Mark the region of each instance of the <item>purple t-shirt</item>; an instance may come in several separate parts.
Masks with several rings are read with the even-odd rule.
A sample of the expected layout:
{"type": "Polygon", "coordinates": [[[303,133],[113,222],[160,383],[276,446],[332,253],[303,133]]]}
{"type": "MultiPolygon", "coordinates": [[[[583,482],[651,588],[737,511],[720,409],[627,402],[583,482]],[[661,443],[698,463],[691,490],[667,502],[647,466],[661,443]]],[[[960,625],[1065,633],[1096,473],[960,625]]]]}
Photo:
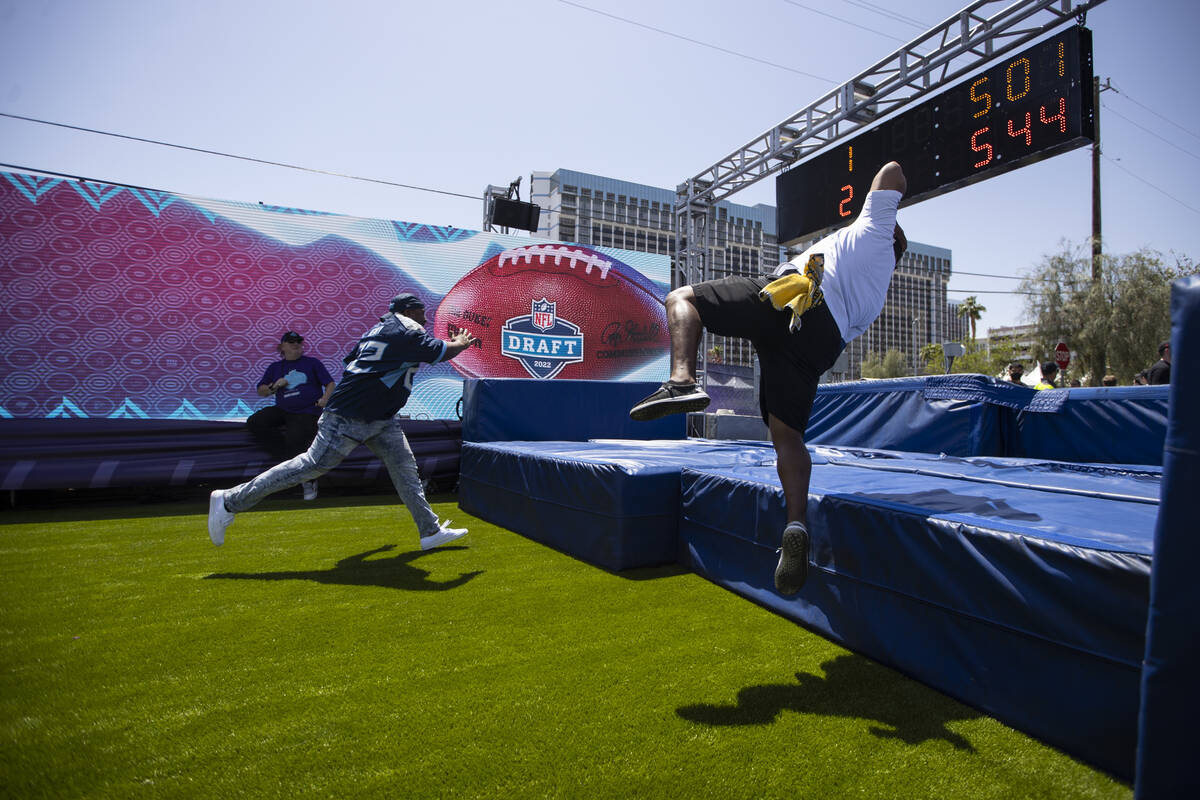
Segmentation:
{"type": "Polygon", "coordinates": [[[257,385],[269,385],[286,376],[288,383],[286,387],[275,392],[276,405],[285,412],[320,414],[322,410],[314,404],[324,393],[324,387],[333,381],[328,371],[318,359],[307,356],[300,356],[297,360],[290,361],[283,359],[270,363],[257,385]]]}

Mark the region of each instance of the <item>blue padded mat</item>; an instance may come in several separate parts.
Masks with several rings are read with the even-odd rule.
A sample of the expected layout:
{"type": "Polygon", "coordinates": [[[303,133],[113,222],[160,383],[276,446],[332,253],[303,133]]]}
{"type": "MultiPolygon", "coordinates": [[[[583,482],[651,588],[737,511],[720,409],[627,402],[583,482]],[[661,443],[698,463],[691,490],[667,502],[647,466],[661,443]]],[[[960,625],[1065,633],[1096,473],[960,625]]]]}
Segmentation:
{"type": "Polygon", "coordinates": [[[1200,539],[1197,535],[1195,494],[1200,484],[1200,339],[1200,274],[1178,279],[1172,286],[1171,313],[1172,383],[1168,386],[1170,394],[1170,418],[1166,436],[1163,503],[1155,538],[1156,558],[1153,571],[1147,643],[1145,654],[1135,797],[1139,800],[1155,800],[1159,798],[1200,797],[1200,773],[1193,764],[1196,713],[1200,712],[1200,689],[1195,678],[1200,671],[1200,592],[1194,568],[1200,558],[1200,539]]]}
{"type": "MultiPolygon", "coordinates": [[[[943,396],[926,398],[926,378],[897,379],[819,385],[805,434],[807,444],[825,444],[950,454],[958,456],[999,455],[1006,453],[1000,406],[988,404],[975,390],[957,398],[943,396]]],[[[1014,395],[1021,390],[1013,387],[1014,395]]]]}
{"type": "Polygon", "coordinates": [[[619,570],[674,562],[677,556],[681,469],[689,465],[757,465],[774,458],[774,451],[767,442],[682,440],[612,440],[532,442],[463,443],[458,504],[469,513],[606,569],[619,570]]]}
{"type": "Polygon", "coordinates": [[[1169,387],[1157,386],[1065,389],[1041,392],[981,375],[946,375],[820,385],[805,435],[807,444],[877,448],[948,455],[1022,457],[1077,462],[1162,465],[1169,387]]]}
{"type": "Polygon", "coordinates": [[[619,437],[632,440],[681,439],[686,438],[686,418],[682,415],[672,415],[648,422],[634,422],[627,414],[633,405],[659,388],[659,382],[629,381],[509,379],[503,378],[471,378],[464,381],[463,392],[462,429],[463,440],[476,442],[509,441],[586,441],[595,437],[619,437]]]}
{"type": "Polygon", "coordinates": [[[1133,774],[1140,661],[1144,648],[1152,546],[1162,467],[1133,465],[1095,465],[1001,457],[962,457],[847,447],[810,446],[814,464],[809,504],[814,566],[806,588],[795,598],[782,598],[772,588],[776,551],[786,516],[772,448],[767,442],[686,440],[463,443],[460,497],[463,510],[594,564],[613,570],[679,561],[700,574],[787,617],[1125,778],[1133,774]]]}
{"type": "Polygon", "coordinates": [[[772,588],[777,546],[785,520],[782,492],[772,465],[685,469],[682,474],[681,561],[702,575],[863,653],[1117,774],[1131,777],[1135,750],[1139,676],[1147,609],[1152,542],[1161,472],[1158,468],[1089,466],[1018,459],[941,457],[908,453],[815,447],[808,515],[813,539],[810,581],[796,598],[782,598],[772,588]]]}

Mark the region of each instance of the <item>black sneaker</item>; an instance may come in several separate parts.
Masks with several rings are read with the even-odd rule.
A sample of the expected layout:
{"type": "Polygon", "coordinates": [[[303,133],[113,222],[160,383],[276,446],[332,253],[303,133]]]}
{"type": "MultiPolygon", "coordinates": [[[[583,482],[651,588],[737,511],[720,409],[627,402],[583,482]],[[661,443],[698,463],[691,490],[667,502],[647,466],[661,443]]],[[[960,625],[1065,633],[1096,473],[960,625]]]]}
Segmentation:
{"type": "Polygon", "coordinates": [[[780,556],[775,573],[775,585],[780,594],[788,596],[797,594],[806,582],[808,570],[809,534],[801,522],[791,522],[785,527],[779,552],[780,556]]]}
{"type": "Polygon", "coordinates": [[[710,398],[694,383],[678,384],[668,381],[660,389],[637,403],[629,412],[630,418],[636,421],[651,421],[672,414],[699,411],[709,406],[710,398]]]}

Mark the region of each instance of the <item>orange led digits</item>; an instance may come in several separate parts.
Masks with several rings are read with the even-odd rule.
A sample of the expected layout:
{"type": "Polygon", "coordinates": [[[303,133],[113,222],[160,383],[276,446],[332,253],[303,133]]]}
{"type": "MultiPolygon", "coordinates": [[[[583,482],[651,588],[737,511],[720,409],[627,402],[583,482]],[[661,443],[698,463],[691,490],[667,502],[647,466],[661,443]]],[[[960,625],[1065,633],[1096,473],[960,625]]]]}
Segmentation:
{"type": "Polygon", "coordinates": [[[1009,119],[1007,125],[1008,131],[1008,135],[1015,138],[1024,135],[1026,146],[1032,146],[1031,125],[1031,113],[1026,112],[1025,117],[1025,126],[1019,130],[1014,130],[1013,120],[1009,119]]]}
{"type": "Polygon", "coordinates": [[[986,76],[975,81],[970,88],[970,98],[971,102],[984,102],[984,108],[973,114],[973,118],[978,118],[988,113],[991,109],[992,99],[990,93],[984,92],[978,96],[975,89],[982,84],[986,84],[988,79],[986,76]]]}
{"type": "Polygon", "coordinates": [[[989,127],[985,127],[973,133],[971,137],[971,150],[977,153],[982,153],[986,151],[987,155],[984,160],[976,163],[972,166],[977,169],[985,166],[991,162],[993,158],[993,148],[991,144],[986,142],[981,145],[977,142],[977,137],[988,132],[989,127]]]}
{"type": "Polygon", "coordinates": [[[790,164],[776,179],[776,239],[790,246],[852,222],[868,197],[871,175],[885,163],[893,160],[903,165],[906,183],[905,204],[946,194],[1097,141],[1097,117],[1092,32],[1079,24],[1056,31],[991,59],[955,78],[941,73],[947,85],[925,97],[910,96],[870,125],[825,139],[827,146],[790,164]]]}
{"type": "Polygon", "coordinates": [[[1050,117],[1046,117],[1046,107],[1042,106],[1040,110],[1040,121],[1044,124],[1049,124],[1055,121],[1058,121],[1061,134],[1065,133],[1067,128],[1066,107],[1066,97],[1058,97],[1058,114],[1050,117]]]}
{"type": "Polygon", "coordinates": [[[1008,101],[1015,101],[1019,99],[1029,92],[1031,85],[1031,80],[1030,76],[1031,68],[1030,61],[1023,57],[1013,62],[1008,66],[1007,75],[1006,93],[1008,101]],[[1023,89],[1018,93],[1014,95],[1013,90],[1013,69],[1019,65],[1023,65],[1024,76],[1023,79],[1023,89]]]}

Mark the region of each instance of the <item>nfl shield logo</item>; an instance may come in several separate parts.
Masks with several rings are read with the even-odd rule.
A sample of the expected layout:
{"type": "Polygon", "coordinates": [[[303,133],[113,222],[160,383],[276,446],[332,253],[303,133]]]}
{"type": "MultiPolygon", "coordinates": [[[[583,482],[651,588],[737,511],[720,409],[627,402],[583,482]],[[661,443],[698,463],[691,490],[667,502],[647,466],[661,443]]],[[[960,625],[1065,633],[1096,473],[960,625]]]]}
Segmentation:
{"type": "Polygon", "coordinates": [[[549,301],[545,297],[538,301],[532,301],[531,312],[531,320],[534,327],[540,330],[545,331],[554,327],[556,318],[556,302],[549,301]]]}

